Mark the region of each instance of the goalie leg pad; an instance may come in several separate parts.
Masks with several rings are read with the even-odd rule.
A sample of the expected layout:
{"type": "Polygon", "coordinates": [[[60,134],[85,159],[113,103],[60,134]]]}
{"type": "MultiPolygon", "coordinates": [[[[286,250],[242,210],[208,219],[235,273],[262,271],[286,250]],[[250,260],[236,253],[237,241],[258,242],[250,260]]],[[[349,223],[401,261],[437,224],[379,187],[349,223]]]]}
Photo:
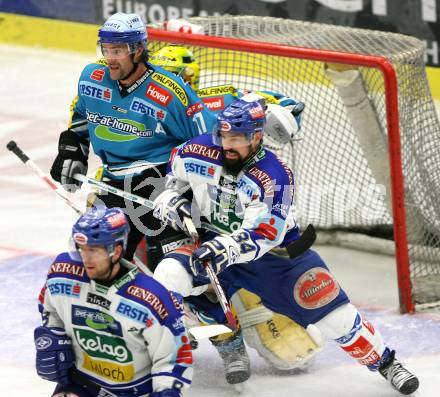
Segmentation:
{"type": "Polygon", "coordinates": [[[380,333],[376,330],[372,324],[362,318],[361,314],[358,311],[350,302],[337,308],[315,324],[325,337],[335,340],[341,347],[345,351],[352,357],[358,360],[359,363],[373,369],[380,364],[382,355],[383,355],[386,347],[380,333]]]}
{"type": "Polygon", "coordinates": [[[280,314],[273,313],[261,304],[261,299],[256,295],[244,289],[240,289],[232,298],[232,302],[237,312],[238,318],[242,326],[245,340],[247,344],[257,350],[260,356],[269,362],[276,368],[282,370],[287,370],[303,367],[321,348],[309,334],[305,329],[287,317],[280,314]]]}

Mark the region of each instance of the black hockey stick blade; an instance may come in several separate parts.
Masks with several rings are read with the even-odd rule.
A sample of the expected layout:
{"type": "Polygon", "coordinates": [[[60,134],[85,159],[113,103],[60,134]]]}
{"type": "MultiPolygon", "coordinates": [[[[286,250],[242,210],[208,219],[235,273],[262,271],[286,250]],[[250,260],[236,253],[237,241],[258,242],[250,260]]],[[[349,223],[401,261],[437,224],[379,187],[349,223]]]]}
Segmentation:
{"type": "Polygon", "coordinates": [[[292,242],[286,246],[286,250],[290,258],[292,259],[302,254],[313,245],[316,239],[316,232],[314,226],[310,223],[301,235],[299,239],[292,242]]]}

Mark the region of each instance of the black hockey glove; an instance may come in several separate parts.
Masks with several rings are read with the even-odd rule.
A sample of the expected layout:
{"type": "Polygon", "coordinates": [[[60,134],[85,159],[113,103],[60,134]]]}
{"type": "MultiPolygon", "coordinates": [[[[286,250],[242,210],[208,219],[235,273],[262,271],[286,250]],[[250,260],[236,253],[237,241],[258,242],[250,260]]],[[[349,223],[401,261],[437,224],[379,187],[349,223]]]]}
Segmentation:
{"type": "Polygon", "coordinates": [[[51,176],[55,181],[60,182],[65,189],[72,192],[76,191],[81,185],[82,183],[72,178],[75,173],[79,173],[84,175],[87,173],[88,165],[89,139],[78,136],[74,131],[66,130],[61,133],[60,135],[58,147],[58,154],[54,161],[50,171],[51,176]]]}

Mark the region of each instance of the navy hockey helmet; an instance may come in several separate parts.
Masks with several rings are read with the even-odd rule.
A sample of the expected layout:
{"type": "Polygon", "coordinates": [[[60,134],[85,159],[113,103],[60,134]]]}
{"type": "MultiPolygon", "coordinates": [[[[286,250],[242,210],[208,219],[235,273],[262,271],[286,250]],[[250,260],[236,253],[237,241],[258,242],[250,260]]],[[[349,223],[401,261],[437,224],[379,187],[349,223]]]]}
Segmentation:
{"type": "Polygon", "coordinates": [[[123,211],[119,208],[107,208],[103,206],[93,207],[80,217],[73,226],[72,231],[72,239],[77,250],[83,245],[98,246],[105,246],[110,256],[113,253],[116,245],[121,244],[125,253],[127,245],[127,241],[130,228],[126,217],[123,211]]]}
{"type": "Polygon", "coordinates": [[[265,109],[265,103],[264,98],[255,96],[253,100],[238,99],[233,102],[217,116],[217,130],[214,134],[214,143],[222,147],[221,139],[222,137],[222,132],[226,132],[234,134],[244,134],[247,140],[250,141],[255,134],[259,132],[263,133],[263,130],[266,122],[265,109]]]}

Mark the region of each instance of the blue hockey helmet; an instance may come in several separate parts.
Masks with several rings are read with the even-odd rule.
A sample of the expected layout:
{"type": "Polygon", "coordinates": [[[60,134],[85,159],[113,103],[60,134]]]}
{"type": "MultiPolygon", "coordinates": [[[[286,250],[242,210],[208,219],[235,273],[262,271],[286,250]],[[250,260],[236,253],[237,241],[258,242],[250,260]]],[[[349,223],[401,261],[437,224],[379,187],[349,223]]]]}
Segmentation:
{"type": "Polygon", "coordinates": [[[73,226],[72,231],[72,239],[77,250],[83,245],[98,246],[103,246],[107,248],[109,255],[111,255],[117,244],[121,244],[125,253],[127,245],[127,241],[130,228],[126,217],[123,211],[119,208],[107,208],[103,206],[90,208],[86,213],[81,216],[73,226]]]}
{"type": "Polygon", "coordinates": [[[222,137],[222,133],[226,132],[234,134],[244,134],[247,140],[250,141],[257,131],[262,133],[266,122],[265,109],[265,102],[264,98],[255,95],[255,98],[243,99],[238,99],[233,102],[217,116],[217,130],[214,134],[214,143],[222,147],[221,139],[222,137]]]}
{"type": "Polygon", "coordinates": [[[146,51],[147,49],[147,34],[146,27],[140,16],[136,14],[128,14],[118,12],[108,18],[98,32],[98,44],[97,52],[99,56],[103,55],[105,57],[111,53],[111,57],[117,58],[118,56],[122,57],[135,52],[136,48],[141,47],[146,51]],[[127,51],[111,52],[103,47],[103,44],[127,44],[127,51]]]}
{"type": "Polygon", "coordinates": [[[114,14],[108,18],[99,30],[98,36],[101,43],[136,43],[141,42],[146,44],[147,40],[147,36],[146,27],[139,15],[135,14],[128,14],[119,12],[114,14]]]}

